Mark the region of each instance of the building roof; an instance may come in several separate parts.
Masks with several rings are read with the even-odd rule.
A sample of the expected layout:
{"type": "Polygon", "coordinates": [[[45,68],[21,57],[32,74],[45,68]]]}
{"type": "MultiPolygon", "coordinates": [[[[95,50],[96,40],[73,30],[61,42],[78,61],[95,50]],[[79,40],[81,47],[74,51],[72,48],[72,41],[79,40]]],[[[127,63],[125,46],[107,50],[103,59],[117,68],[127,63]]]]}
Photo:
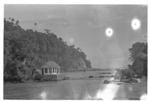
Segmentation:
{"type": "Polygon", "coordinates": [[[51,67],[60,68],[60,67],[56,62],[52,61],[49,61],[40,68],[50,68],[51,67]]]}

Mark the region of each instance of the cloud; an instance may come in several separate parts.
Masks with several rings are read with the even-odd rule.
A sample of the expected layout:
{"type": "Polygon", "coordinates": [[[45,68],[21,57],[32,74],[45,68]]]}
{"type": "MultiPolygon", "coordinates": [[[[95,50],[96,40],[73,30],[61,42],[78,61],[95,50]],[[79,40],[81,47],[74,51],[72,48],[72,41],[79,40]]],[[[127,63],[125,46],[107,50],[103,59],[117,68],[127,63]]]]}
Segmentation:
{"type": "Polygon", "coordinates": [[[68,40],[68,44],[71,45],[73,45],[75,41],[75,39],[73,38],[69,38],[68,40]]]}

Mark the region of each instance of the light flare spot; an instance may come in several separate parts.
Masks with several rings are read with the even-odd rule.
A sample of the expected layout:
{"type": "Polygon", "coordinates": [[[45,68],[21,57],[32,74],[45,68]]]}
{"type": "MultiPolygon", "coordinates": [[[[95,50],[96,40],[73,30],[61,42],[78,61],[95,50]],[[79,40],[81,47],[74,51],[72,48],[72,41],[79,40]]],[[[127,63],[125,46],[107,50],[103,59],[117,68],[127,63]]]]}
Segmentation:
{"type": "Polygon", "coordinates": [[[140,98],[140,100],[146,100],[147,99],[147,95],[145,94],[143,94],[140,98]]]}
{"type": "Polygon", "coordinates": [[[112,28],[108,27],[107,29],[106,27],[105,34],[106,36],[110,38],[111,37],[113,36],[114,30],[112,28]]]}
{"type": "Polygon", "coordinates": [[[111,79],[110,77],[110,81],[114,81],[115,80],[113,76],[111,79]]]}
{"type": "Polygon", "coordinates": [[[75,41],[74,38],[69,38],[68,43],[70,44],[68,45],[73,45],[75,41]]]}
{"type": "Polygon", "coordinates": [[[40,95],[41,99],[46,99],[47,98],[47,94],[44,90],[40,95]]]}
{"type": "Polygon", "coordinates": [[[133,18],[131,21],[131,25],[132,29],[136,31],[136,30],[140,29],[141,25],[141,21],[137,18],[133,18]]]}
{"type": "Polygon", "coordinates": [[[114,84],[109,84],[105,86],[107,87],[103,88],[105,89],[101,91],[101,90],[98,91],[96,97],[97,99],[108,100],[113,100],[115,97],[118,91],[119,87],[118,85],[114,84]]]}

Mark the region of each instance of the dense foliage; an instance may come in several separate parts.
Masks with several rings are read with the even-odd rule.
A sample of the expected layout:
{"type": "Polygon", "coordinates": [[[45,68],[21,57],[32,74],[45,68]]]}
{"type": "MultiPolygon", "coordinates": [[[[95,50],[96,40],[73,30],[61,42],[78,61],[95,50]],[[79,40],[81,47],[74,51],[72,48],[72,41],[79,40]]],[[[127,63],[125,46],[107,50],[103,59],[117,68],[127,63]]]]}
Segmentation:
{"type": "Polygon", "coordinates": [[[138,77],[147,76],[147,43],[144,43],[138,42],[134,44],[133,43],[132,48],[129,49],[129,50],[131,54],[131,58],[133,62],[133,64],[128,66],[130,67],[129,68],[133,70],[134,73],[135,71],[135,73],[138,77]]]}
{"type": "Polygon", "coordinates": [[[147,43],[138,42],[136,43],[135,43],[131,46],[133,47],[129,49],[130,53],[130,59],[131,59],[133,63],[130,65],[128,65],[128,69],[125,69],[121,70],[121,77],[124,78],[129,78],[127,79],[136,77],[140,78],[144,76],[147,77],[147,43]]]}
{"type": "Polygon", "coordinates": [[[75,48],[75,46],[73,45],[67,45],[67,43],[63,41],[63,39],[59,37],[59,38],[53,33],[47,31],[44,33],[31,30],[32,29],[24,30],[19,24],[19,20],[15,21],[13,18],[5,19],[4,20],[4,77],[5,81],[8,80],[17,80],[15,81],[22,80],[32,79],[32,71],[37,68],[39,68],[45,63],[48,61],[54,61],[60,65],[62,71],[69,71],[86,70],[86,68],[91,68],[91,64],[89,60],[87,60],[85,53],[79,48],[75,48]]]}

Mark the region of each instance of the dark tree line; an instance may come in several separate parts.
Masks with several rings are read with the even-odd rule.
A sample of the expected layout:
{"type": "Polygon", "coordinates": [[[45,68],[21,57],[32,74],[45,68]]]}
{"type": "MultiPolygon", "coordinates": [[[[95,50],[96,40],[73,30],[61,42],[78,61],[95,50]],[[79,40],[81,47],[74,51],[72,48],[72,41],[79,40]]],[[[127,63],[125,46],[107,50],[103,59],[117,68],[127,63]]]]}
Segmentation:
{"type": "Polygon", "coordinates": [[[131,46],[133,47],[129,49],[131,57],[132,63],[133,61],[132,65],[129,65],[129,67],[136,75],[138,77],[146,76],[147,78],[147,43],[139,42],[135,43],[131,46]]]}
{"type": "Polygon", "coordinates": [[[147,69],[147,43],[141,42],[136,42],[136,44],[135,42],[129,50],[130,54],[130,59],[132,62],[132,64],[127,66],[129,67],[126,69],[124,69],[120,71],[121,73],[121,77],[124,78],[128,79],[137,78],[142,78],[143,76],[147,77],[147,72],[148,74],[147,69]]]}
{"type": "Polygon", "coordinates": [[[45,33],[34,31],[31,29],[25,30],[19,25],[19,21],[12,18],[8,18],[10,19],[4,19],[4,78],[5,82],[7,80],[11,81],[16,80],[27,80],[32,78],[31,74],[33,69],[39,68],[46,62],[52,60],[50,61],[54,61],[60,65],[62,71],[75,71],[83,69],[86,70],[86,68],[91,68],[91,64],[89,60],[87,60],[86,55],[80,48],[75,48],[75,46],[73,45],[69,46],[62,38],[58,37],[54,33],[46,31],[45,33]]]}

